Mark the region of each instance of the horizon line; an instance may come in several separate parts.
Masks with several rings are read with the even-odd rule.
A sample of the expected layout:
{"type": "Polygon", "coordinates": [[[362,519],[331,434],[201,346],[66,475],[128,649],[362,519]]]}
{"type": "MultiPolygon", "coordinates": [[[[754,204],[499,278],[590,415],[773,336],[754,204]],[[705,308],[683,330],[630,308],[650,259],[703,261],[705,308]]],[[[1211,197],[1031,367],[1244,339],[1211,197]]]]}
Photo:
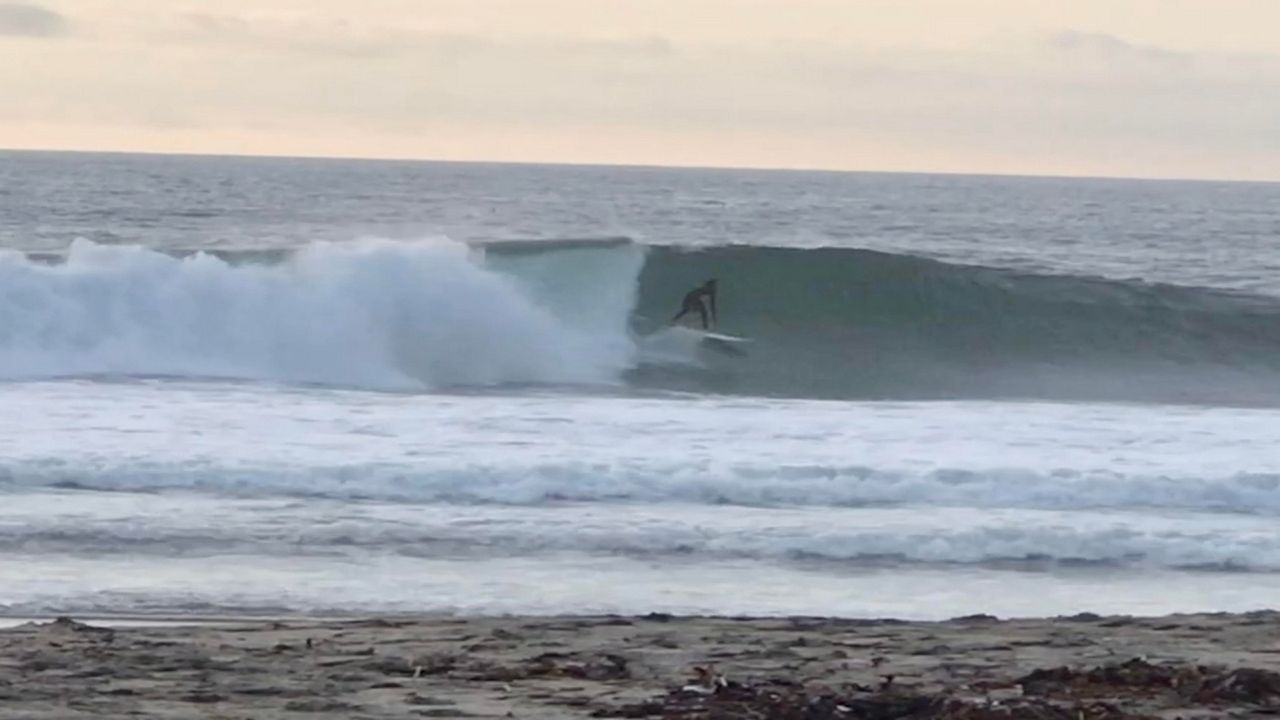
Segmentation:
{"type": "Polygon", "coordinates": [[[1220,177],[1111,175],[1101,174],[1070,174],[929,170],[892,170],[746,165],[661,164],[653,163],[615,163],[599,161],[560,161],[457,159],[371,155],[319,154],[280,154],[245,152],[221,152],[99,149],[41,147],[13,148],[0,146],[0,153],[87,155],[133,155],[167,157],[337,161],[504,166],[537,166],[550,167],[709,171],[744,171],[786,173],[871,175],[898,175],[1051,180],[1085,180],[1190,183],[1220,183],[1269,185],[1280,183],[1280,179],[1249,179],[1220,177]]]}

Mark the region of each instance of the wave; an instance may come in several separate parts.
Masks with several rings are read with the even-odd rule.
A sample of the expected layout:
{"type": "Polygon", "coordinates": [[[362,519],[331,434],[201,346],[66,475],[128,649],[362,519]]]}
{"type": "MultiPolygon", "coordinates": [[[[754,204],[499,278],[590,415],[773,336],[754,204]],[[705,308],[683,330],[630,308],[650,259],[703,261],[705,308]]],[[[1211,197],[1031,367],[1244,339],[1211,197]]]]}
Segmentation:
{"type": "MultiPolygon", "coordinates": [[[[632,361],[625,319],[633,301],[628,292],[609,293],[593,284],[572,290],[572,272],[561,287],[570,293],[591,295],[590,312],[554,312],[529,297],[515,278],[485,268],[469,247],[449,242],[398,243],[382,241],[310,245],[274,263],[235,263],[203,253],[177,257],[136,247],[110,247],[79,240],[58,263],[44,263],[15,252],[0,254],[0,377],[9,379],[85,375],[216,377],[393,388],[520,383],[611,383],[632,361]]],[[[635,276],[641,256],[638,250],[620,249],[604,260],[625,276],[635,276]]]]}
{"type": "Polygon", "coordinates": [[[232,536],[212,530],[160,530],[140,527],[129,530],[78,527],[59,530],[24,530],[20,535],[0,532],[0,551],[14,552],[118,554],[193,557],[230,554],[317,555],[380,552],[427,558],[489,558],[569,553],[697,560],[762,560],[886,567],[908,565],[974,565],[1002,569],[1037,570],[1060,566],[1141,566],[1191,570],[1280,571],[1280,542],[1262,537],[1242,537],[1229,533],[1153,533],[1117,528],[1088,533],[1069,528],[986,527],[952,531],[936,528],[899,532],[850,529],[816,534],[766,528],[718,535],[702,528],[670,527],[605,530],[598,528],[557,528],[555,533],[528,531],[449,532],[449,528],[387,528],[344,524],[290,530],[287,537],[232,536]]]}
{"type": "Polygon", "coordinates": [[[228,554],[342,556],[373,553],[442,559],[542,556],[567,554],[698,561],[771,561],[888,567],[906,565],[976,565],[1006,569],[1038,570],[1054,566],[1120,566],[1267,571],[1280,571],[1280,539],[1271,531],[1272,519],[1189,514],[1166,517],[1111,511],[1092,513],[1044,511],[873,509],[740,509],[730,514],[709,514],[697,506],[615,506],[551,505],[532,512],[526,508],[436,506],[420,507],[310,503],[197,501],[187,497],[146,500],[171,511],[121,523],[119,517],[86,517],[79,513],[17,517],[0,527],[0,552],[17,553],[191,557],[228,554]]]}
{"type": "Polygon", "coordinates": [[[311,245],[292,252],[247,250],[167,255],[141,249],[76,243],[64,257],[36,259],[13,253],[0,257],[0,378],[125,374],[213,376],[379,387],[441,387],[538,383],[578,385],[624,383],[634,389],[837,399],[1029,399],[1280,405],[1280,299],[1201,288],[1071,276],[1047,276],[860,249],[723,246],[698,249],[636,245],[623,237],[464,245],[370,241],[311,245]],[[720,330],[753,339],[745,353],[729,355],[663,329],[686,291],[711,276],[720,279],[720,330]]]}
{"type": "Polygon", "coordinates": [[[710,277],[719,278],[721,331],[755,339],[745,359],[707,354],[698,372],[674,372],[662,367],[636,373],[635,383],[736,393],[827,398],[908,399],[1015,398],[1276,404],[1280,402],[1280,300],[1208,289],[1080,277],[1034,275],[994,268],[956,265],[908,255],[839,248],[795,249],[732,246],[701,249],[652,248],[641,275],[637,326],[645,333],[674,312],[684,291],[710,277]]]}
{"type": "Polygon", "coordinates": [[[674,459],[643,464],[555,461],[532,465],[445,465],[438,467],[391,463],[369,463],[335,466],[228,464],[199,460],[175,462],[94,459],[10,461],[0,466],[0,491],[52,488],[133,492],[190,491],[211,495],[251,498],[281,497],[475,505],[541,506],[567,502],[612,504],[631,502],[756,507],[861,507],[930,506],[1062,510],[1133,509],[1280,515],[1280,475],[1264,473],[1226,473],[1217,477],[1152,475],[1097,471],[998,469],[980,471],[953,469],[912,472],[856,466],[709,466],[700,461],[674,459]]]}

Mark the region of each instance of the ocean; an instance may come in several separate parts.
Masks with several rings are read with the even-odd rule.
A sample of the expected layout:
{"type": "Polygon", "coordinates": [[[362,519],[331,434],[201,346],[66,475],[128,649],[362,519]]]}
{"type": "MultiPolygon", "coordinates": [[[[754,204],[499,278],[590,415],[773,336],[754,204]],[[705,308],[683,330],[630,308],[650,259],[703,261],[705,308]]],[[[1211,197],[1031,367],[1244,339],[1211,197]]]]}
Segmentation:
{"type": "Polygon", "coordinates": [[[937,619],[976,613],[1010,616],[1253,610],[1280,603],[1280,184],[7,152],[0,160],[0,614],[12,617],[59,613],[136,615],[651,612],[937,619]],[[719,279],[719,331],[750,339],[732,352],[666,325],[687,289],[719,279]]]}

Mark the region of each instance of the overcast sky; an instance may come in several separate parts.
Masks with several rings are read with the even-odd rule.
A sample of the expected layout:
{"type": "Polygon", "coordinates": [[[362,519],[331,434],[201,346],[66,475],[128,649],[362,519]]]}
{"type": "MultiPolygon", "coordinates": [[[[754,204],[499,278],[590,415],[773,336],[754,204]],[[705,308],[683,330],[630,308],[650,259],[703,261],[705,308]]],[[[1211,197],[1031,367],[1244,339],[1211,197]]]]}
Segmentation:
{"type": "Polygon", "coordinates": [[[344,0],[0,0],[0,147],[773,167],[1259,179],[1280,179],[1280,0],[344,0]]]}

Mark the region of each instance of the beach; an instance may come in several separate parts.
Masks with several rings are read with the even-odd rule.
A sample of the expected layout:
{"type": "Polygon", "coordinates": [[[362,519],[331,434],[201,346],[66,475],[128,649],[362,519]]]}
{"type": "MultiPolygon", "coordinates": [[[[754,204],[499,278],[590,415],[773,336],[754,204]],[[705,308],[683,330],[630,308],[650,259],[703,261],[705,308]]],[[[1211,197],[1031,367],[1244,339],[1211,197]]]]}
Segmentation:
{"type": "Polygon", "coordinates": [[[754,618],[647,616],[474,617],[406,616],[352,620],[280,619],[132,625],[110,620],[81,622],[68,618],[27,623],[0,630],[0,718],[163,717],[175,718],[676,717],[736,718],[1257,717],[1280,713],[1280,613],[1269,611],[1238,614],[1196,614],[1141,618],[1082,614],[1063,618],[1003,620],[979,615],[940,622],[814,618],[754,618]]]}

